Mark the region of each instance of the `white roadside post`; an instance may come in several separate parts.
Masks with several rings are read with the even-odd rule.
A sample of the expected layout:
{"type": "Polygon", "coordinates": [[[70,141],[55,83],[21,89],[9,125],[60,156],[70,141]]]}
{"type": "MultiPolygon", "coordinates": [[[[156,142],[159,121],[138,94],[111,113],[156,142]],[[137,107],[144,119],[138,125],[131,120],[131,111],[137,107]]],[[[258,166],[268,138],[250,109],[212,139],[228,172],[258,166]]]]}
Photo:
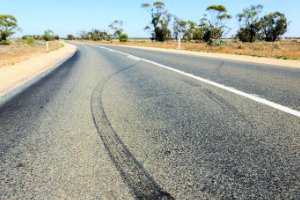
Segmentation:
{"type": "Polygon", "coordinates": [[[46,42],[47,50],[49,50],[48,41],[46,42]]]}
{"type": "Polygon", "coordinates": [[[178,43],[178,49],[180,49],[180,38],[179,36],[178,43]]]}

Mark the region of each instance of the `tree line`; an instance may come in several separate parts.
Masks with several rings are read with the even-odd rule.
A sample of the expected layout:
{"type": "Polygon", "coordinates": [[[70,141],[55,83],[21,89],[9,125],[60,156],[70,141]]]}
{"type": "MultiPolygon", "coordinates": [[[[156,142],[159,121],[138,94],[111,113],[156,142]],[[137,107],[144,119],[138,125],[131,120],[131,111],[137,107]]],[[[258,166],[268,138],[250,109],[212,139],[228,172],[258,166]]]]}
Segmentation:
{"type": "MultiPolygon", "coordinates": [[[[184,20],[168,12],[164,3],[159,1],[157,1],[151,5],[148,3],[144,3],[140,6],[147,11],[151,19],[150,24],[143,29],[148,32],[152,41],[158,41],[162,42],[170,40],[174,38],[177,40],[179,37],[187,41],[196,40],[208,42],[212,39],[219,39],[228,34],[232,29],[226,25],[233,17],[228,12],[224,5],[212,5],[207,7],[203,16],[198,23],[191,20],[184,20]]],[[[260,5],[252,5],[235,16],[238,21],[240,26],[235,35],[234,38],[244,42],[267,41],[277,41],[287,30],[288,23],[284,14],[277,11],[261,17],[261,13],[263,10],[263,5],[259,4],[260,5]]],[[[88,40],[110,40],[113,38],[119,38],[119,35],[123,33],[123,21],[119,20],[116,20],[108,26],[115,32],[109,35],[108,31],[102,31],[93,29],[89,32],[82,30],[77,33],[81,39],[88,40]]],[[[75,39],[75,37],[71,34],[67,36],[70,40],[75,39]]]]}
{"type": "Polygon", "coordinates": [[[78,38],[71,34],[68,34],[67,37],[68,40],[73,40],[77,39],[86,40],[101,41],[103,40],[110,41],[114,38],[119,38],[121,42],[125,42],[128,41],[128,37],[127,35],[123,33],[123,21],[121,20],[116,20],[107,26],[113,31],[113,34],[110,34],[108,30],[92,29],[89,32],[83,29],[77,32],[77,34],[78,38]]]}
{"type": "MultiPolygon", "coordinates": [[[[228,34],[231,30],[231,28],[227,26],[227,22],[233,18],[228,12],[226,8],[222,5],[212,5],[207,7],[203,16],[198,23],[191,20],[184,20],[168,12],[164,3],[159,1],[157,1],[151,5],[148,3],[144,3],[140,6],[145,9],[150,16],[151,22],[143,29],[148,32],[152,41],[158,41],[162,42],[174,39],[181,38],[188,41],[195,40],[209,41],[213,39],[219,39],[228,34]]],[[[261,17],[261,13],[263,10],[263,5],[259,4],[260,5],[252,5],[249,7],[242,10],[243,11],[235,16],[238,21],[240,26],[236,33],[233,37],[243,42],[268,41],[277,41],[287,30],[289,23],[283,13],[276,11],[261,17]]],[[[112,38],[118,38],[124,42],[128,41],[128,36],[123,33],[123,20],[116,20],[107,26],[114,32],[111,35],[108,30],[93,29],[88,32],[82,29],[76,34],[78,35],[77,39],[99,41],[104,40],[112,40],[112,38]]],[[[18,26],[16,18],[11,15],[0,15],[0,44],[7,44],[10,42],[6,39],[17,31],[22,31],[18,26]]],[[[23,36],[23,39],[32,38],[36,40],[46,40],[44,41],[58,40],[59,36],[54,34],[53,30],[46,30],[43,35],[27,35],[23,36]]],[[[73,34],[67,35],[67,39],[72,40],[77,38],[73,34]]]]}
{"type": "MultiPolygon", "coordinates": [[[[140,6],[145,9],[150,14],[151,20],[150,24],[145,27],[144,30],[148,31],[152,40],[163,42],[172,38],[176,39],[179,37],[189,41],[192,40],[202,40],[207,42],[211,39],[220,39],[230,32],[231,28],[226,25],[228,21],[234,18],[228,12],[226,8],[222,5],[212,5],[207,7],[203,16],[199,21],[199,23],[189,20],[185,21],[167,11],[163,2],[156,1],[151,5],[148,3],[144,3],[140,6]],[[170,23],[173,19],[173,24],[170,23]]],[[[288,22],[284,14],[277,11],[261,17],[261,13],[263,9],[263,5],[259,4],[260,5],[252,5],[248,8],[243,9],[241,13],[237,14],[236,17],[239,23],[240,27],[234,37],[244,42],[253,42],[258,40],[271,41],[275,41],[287,31],[288,22]]]]}
{"type": "Polygon", "coordinates": [[[51,41],[58,40],[61,38],[57,35],[55,35],[53,31],[49,29],[43,32],[45,33],[42,35],[26,35],[22,36],[22,39],[26,39],[25,40],[29,38],[33,38],[34,40],[38,40],[51,41]]]}

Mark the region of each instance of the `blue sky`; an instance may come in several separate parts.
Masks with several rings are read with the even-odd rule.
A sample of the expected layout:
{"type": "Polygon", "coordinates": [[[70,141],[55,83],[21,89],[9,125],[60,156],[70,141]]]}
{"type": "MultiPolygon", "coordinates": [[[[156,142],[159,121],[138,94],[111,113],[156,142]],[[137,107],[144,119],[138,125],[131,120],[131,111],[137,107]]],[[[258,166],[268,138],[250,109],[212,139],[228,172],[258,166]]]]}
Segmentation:
{"type": "MultiPolygon", "coordinates": [[[[80,29],[84,29],[88,31],[94,28],[102,30],[109,30],[108,25],[115,20],[124,20],[124,32],[131,37],[149,37],[148,33],[142,29],[150,23],[150,14],[144,9],[139,6],[143,3],[148,3],[152,4],[155,1],[148,1],[132,0],[128,1],[120,0],[109,1],[99,0],[90,0],[86,1],[80,0],[53,0],[49,1],[41,0],[1,0],[0,14],[9,14],[16,17],[19,25],[23,31],[22,33],[17,33],[12,37],[19,37],[23,35],[37,34],[41,36],[46,29],[52,30],[61,37],[65,37],[68,33],[75,35],[80,29]]],[[[226,24],[233,29],[228,37],[235,33],[239,26],[237,21],[235,15],[251,5],[264,4],[264,9],[262,14],[268,14],[275,11],[283,12],[291,23],[285,36],[294,37],[300,37],[300,10],[300,0],[263,0],[254,0],[250,1],[236,0],[214,0],[210,1],[196,0],[186,0],[182,1],[176,0],[163,0],[168,11],[173,14],[184,20],[192,20],[199,23],[199,20],[203,15],[207,6],[215,4],[216,5],[223,4],[227,9],[229,14],[235,17],[226,24]]]]}

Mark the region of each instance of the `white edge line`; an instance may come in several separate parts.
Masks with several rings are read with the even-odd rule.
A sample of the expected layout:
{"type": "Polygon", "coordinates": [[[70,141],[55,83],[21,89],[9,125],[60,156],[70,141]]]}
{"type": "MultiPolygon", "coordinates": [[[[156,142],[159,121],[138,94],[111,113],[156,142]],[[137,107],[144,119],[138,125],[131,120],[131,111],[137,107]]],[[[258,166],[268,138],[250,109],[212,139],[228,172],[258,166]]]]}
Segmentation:
{"type": "MultiPolygon", "coordinates": [[[[300,112],[281,105],[267,100],[238,90],[234,88],[230,87],[208,80],[202,78],[176,69],[160,64],[155,62],[144,59],[139,59],[141,60],[155,65],[161,67],[178,73],[195,79],[200,81],[214,86],[225,90],[233,93],[247,98],[260,103],[263,104],[267,105],[283,112],[291,114],[295,116],[300,117],[300,112]]],[[[137,58],[137,57],[126,54],[129,55],[131,59],[137,58]]]]}
{"type": "Polygon", "coordinates": [[[218,83],[213,82],[194,75],[169,67],[150,61],[143,59],[141,60],[143,60],[150,63],[169,70],[176,72],[183,75],[187,76],[214,86],[225,90],[239,95],[255,101],[269,106],[284,112],[300,117],[300,112],[281,105],[267,100],[261,98],[238,90],[233,88],[222,85],[218,83]]]}
{"type": "Polygon", "coordinates": [[[140,61],[141,59],[137,57],[129,55],[128,58],[129,58],[140,61]]]}

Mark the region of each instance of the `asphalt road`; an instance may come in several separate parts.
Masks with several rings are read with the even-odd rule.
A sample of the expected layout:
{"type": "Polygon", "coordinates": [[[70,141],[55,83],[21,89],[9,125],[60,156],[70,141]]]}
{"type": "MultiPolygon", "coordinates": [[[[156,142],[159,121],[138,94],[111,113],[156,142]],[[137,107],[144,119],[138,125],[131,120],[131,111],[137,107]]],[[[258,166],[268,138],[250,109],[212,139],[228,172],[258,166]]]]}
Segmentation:
{"type": "MultiPolygon", "coordinates": [[[[214,86],[136,58],[93,45],[76,44],[78,52],[69,60],[50,74],[5,104],[0,107],[0,199],[26,198],[43,199],[71,198],[76,199],[300,199],[300,118],[214,86]]],[[[300,111],[300,70],[282,67],[151,51],[117,46],[104,47],[126,53],[183,71],[262,98],[293,109],[300,111]]]]}

